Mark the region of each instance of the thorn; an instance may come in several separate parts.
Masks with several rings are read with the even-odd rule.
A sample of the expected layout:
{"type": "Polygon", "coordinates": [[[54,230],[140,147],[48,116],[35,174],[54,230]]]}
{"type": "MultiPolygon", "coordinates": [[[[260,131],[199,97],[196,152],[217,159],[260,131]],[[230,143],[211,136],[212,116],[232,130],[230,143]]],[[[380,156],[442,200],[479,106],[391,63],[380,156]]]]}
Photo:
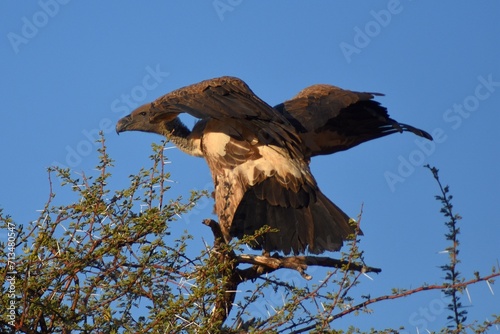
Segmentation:
{"type": "Polygon", "coordinates": [[[190,281],[183,278],[181,278],[181,283],[184,279],[184,281],[181,285],[182,287],[185,283],[186,284],[192,287],[197,287],[196,285],[189,282],[190,281]]]}
{"type": "Polygon", "coordinates": [[[373,281],[373,278],[368,275],[367,274],[363,272],[362,274],[368,278],[369,279],[373,281]]]}
{"type": "Polygon", "coordinates": [[[268,302],[269,305],[273,310],[276,314],[278,313],[276,309],[272,306],[270,302],[268,302]]]}
{"type": "Polygon", "coordinates": [[[442,250],[444,251],[439,251],[438,254],[446,254],[450,252],[447,250],[442,250]]]}
{"type": "Polygon", "coordinates": [[[466,285],[465,290],[467,294],[468,298],[468,299],[470,303],[471,305],[472,303],[472,302],[470,294],[466,285]]]}
{"type": "Polygon", "coordinates": [[[176,317],[187,323],[188,323],[189,326],[191,323],[189,323],[189,321],[180,316],[176,314],[175,315],[176,317]]]}
{"type": "Polygon", "coordinates": [[[494,292],[488,280],[486,280],[486,282],[492,294],[493,296],[494,294],[494,292]]]}

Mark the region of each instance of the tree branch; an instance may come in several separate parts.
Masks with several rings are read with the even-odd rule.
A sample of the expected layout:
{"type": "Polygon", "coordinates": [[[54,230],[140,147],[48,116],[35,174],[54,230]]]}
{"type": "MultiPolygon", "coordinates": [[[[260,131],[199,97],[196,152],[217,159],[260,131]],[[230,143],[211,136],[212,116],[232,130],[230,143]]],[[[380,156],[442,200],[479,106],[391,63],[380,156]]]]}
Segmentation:
{"type": "Polygon", "coordinates": [[[212,324],[218,323],[223,324],[227,318],[232,308],[233,303],[235,299],[237,287],[242,281],[236,268],[237,264],[234,260],[235,258],[235,254],[233,250],[228,251],[227,245],[223,236],[222,232],[218,223],[211,219],[204,219],[203,223],[211,228],[213,234],[215,239],[214,244],[214,251],[209,256],[215,256],[217,263],[223,264],[223,268],[228,270],[232,273],[222,278],[222,285],[221,294],[216,296],[214,304],[214,308],[210,318],[212,324]]]}
{"type": "MultiPolygon", "coordinates": [[[[309,266],[318,266],[335,268],[339,268],[347,270],[357,271],[365,273],[370,272],[381,273],[381,268],[375,268],[327,257],[311,256],[298,256],[284,257],[277,255],[271,257],[243,254],[235,257],[238,263],[246,263],[265,267],[268,269],[264,272],[268,273],[281,268],[296,270],[301,274],[303,278],[310,280],[312,277],[306,274],[305,270],[309,266]]],[[[252,279],[256,277],[249,277],[246,279],[252,279]]]]}
{"type": "Polygon", "coordinates": [[[304,272],[308,266],[319,266],[337,268],[361,272],[372,272],[379,273],[382,269],[369,267],[359,264],[352,263],[327,257],[311,256],[298,256],[284,257],[277,254],[270,256],[241,254],[237,256],[233,250],[228,249],[219,224],[215,221],[211,219],[204,219],[203,223],[211,228],[213,234],[215,239],[214,244],[214,252],[210,254],[217,257],[217,262],[229,267],[231,274],[223,278],[223,294],[216,298],[214,311],[211,316],[211,323],[219,322],[224,323],[230,312],[236,296],[236,291],[239,284],[243,282],[261,277],[263,274],[270,273],[281,268],[285,268],[298,271],[304,279],[309,280],[313,277],[304,272]],[[240,269],[236,267],[241,263],[252,264],[252,267],[245,269],[240,269]]]}
{"type": "MultiPolygon", "coordinates": [[[[309,280],[313,277],[304,272],[308,266],[318,266],[334,268],[340,268],[346,270],[356,271],[365,273],[370,272],[381,273],[381,268],[368,267],[362,264],[358,264],[343,260],[334,259],[329,257],[319,256],[295,256],[285,257],[275,254],[271,256],[242,254],[237,256],[232,250],[229,258],[236,260],[236,266],[241,263],[252,264],[254,267],[238,271],[242,281],[254,279],[259,277],[264,274],[269,273],[281,268],[285,268],[298,271],[304,279],[309,280]]],[[[226,244],[223,237],[219,224],[215,221],[211,219],[206,219],[202,222],[211,228],[215,238],[215,248],[220,248],[221,244],[226,244]]]]}
{"type": "MultiPolygon", "coordinates": [[[[469,285],[484,281],[488,281],[496,277],[500,277],[500,272],[497,272],[490,275],[482,277],[477,277],[474,279],[465,282],[459,283],[452,285],[447,284],[437,285],[426,285],[410,290],[405,291],[391,295],[385,295],[374,298],[369,299],[363,302],[353,306],[347,309],[328,318],[328,322],[332,322],[337,319],[366,307],[371,304],[386,300],[396,299],[408,296],[419,292],[426,291],[435,290],[452,289],[456,289],[469,286],[469,285]]],[[[294,332],[295,333],[300,333],[312,330],[312,329],[316,328],[317,324],[313,324],[294,332]]]]}

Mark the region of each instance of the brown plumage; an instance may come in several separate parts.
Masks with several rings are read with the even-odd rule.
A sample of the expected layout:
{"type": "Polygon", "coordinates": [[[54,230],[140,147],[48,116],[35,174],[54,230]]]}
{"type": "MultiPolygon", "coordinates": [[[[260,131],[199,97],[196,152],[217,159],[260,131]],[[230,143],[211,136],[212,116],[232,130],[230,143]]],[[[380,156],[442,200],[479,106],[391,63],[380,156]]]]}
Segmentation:
{"type": "Polygon", "coordinates": [[[266,224],[279,231],[265,234],[252,247],[269,251],[281,251],[287,254],[309,252],[317,254],[329,250],[338,250],[344,241],[355,230],[349,223],[349,217],[320,191],[309,168],[309,159],[313,156],[345,150],[366,141],[396,132],[409,131],[421,136],[431,139],[430,135],[423,131],[390,119],[385,108],[371,98],[380,94],[351,92],[330,85],[317,85],[306,88],[295,97],[273,108],[256,96],[242,80],[232,77],[222,77],[205,81],[176,90],[134,110],[131,114],[119,120],[116,127],[117,132],[130,131],[141,131],[157,133],[166,136],[183,151],[194,156],[204,157],[210,169],[214,183],[215,210],[226,240],[251,234],[266,224]],[[179,120],[178,115],[185,112],[201,120],[190,130],[179,120]]]}
{"type": "Polygon", "coordinates": [[[356,92],[342,89],[335,86],[323,84],[317,84],[304,89],[293,98],[274,107],[292,123],[299,133],[305,147],[304,154],[308,157],[329,154],[349,149],[364,142],[398,132],[408,131],[425,138],[432,140],[431,136],[426,132],[406,124],[400,123],[390,118],[385,107],[381,106],[379,102],[372,100],[376,96],[384,96],[379,93],[356,92]]]}

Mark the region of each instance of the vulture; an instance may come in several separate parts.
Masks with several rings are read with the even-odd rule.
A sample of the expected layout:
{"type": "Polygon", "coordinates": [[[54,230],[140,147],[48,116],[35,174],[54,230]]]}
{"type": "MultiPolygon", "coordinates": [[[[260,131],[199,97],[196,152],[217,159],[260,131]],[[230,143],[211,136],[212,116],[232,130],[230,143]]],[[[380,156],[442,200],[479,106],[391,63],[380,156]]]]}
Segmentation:
{"type": "Polygon", "coordinates": [[[228,243],[234,237],[241,239],[244,235],[251,235],[264,226],[269,226],[272,230],[258,237],[250,246],[265,252],[280,251],[286,255],[308,252],[314,254],[339,250],[345,240],[355,232],[355,228],[347,215],[321,192],[308,166],[312,156],[330,154],[348,149],[364,142],[398,132],[408,131],[432,141],[431,136],[427,132],[396,121],[390,118],[386,109],[373,99],[378,93],[355,92],[324,84],[313,85],[304,89],[291,99],[272,107],[255,95],[245,82],[237,78],[225,76],[204,81],[172,91],[150,103],[141,106],[117,122],[116,132],[139,131],[155,133],[166,137],[185,153],[205,159],[210,169],[214,185],[215,212],[218,217],[222,233],[228,243]],[[199,120],[190,130],[179,118],[180,113],[187,113],[199,120]]]}

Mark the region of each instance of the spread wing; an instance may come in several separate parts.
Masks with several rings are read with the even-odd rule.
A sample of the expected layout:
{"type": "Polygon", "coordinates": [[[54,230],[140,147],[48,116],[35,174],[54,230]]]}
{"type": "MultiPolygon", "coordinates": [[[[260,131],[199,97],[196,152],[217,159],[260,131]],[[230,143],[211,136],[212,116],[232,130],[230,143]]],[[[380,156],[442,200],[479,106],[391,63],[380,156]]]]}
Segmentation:
{"type": "Polygon", "coordinates": [[[223,234],[227,240],[236,237],[240,238],[266,225],[276,228],[281,232],[265,234],[254,246],[269,251],[280,250],[286,253],[292,252],[297,253],[307,250],[314,253],[319,253],[325,250],[337,250],[352,229],[348,224],[349,218],[320,192],[304,158],[302,141],[296,129],[284,115],[257,97],[242,80],[231,77],[222,77],[205,81],[176,90],[161,97],[150,105],[150,122],[169,122],[179,114],[184,112],[205,121],[201,142],[203,154],[209,166],[215,186],[215,208],[223,234]]]}
{"type": "Polygon", "coordinates": [[[274,107],[279,111],[293,124],[298,131],[308,150],[306,156],[322,155],[349,149],[364,142],[398,132],[409,131],[415,134],[432,140],[431,136],[426,132],[406,124],[400,123],[390,118],[386,108],[381,106],[379,102],[372,100],[376,96],[383,96],[383,94],[375,93],[349,91],[331,85],[319,84],[305,88],[291,99],[274,107]]]}
{"type": "Polygon", "coordinates": [[[291,148],[294,153],[301,155],[300,150],[296,148],[300,140],[295,129],[284,116],[254,94],[247,84],[240,79],[233,77],[225,76],[207,80],[175,90],[155,100],[151,105],[150,122],[155,123],[171,119],[180,113],[187,113],[197,118],[202,119],[230,120],[241,121],[240,124],[256,131],[259,138],[263,143],[276,143],[281,146],[291,148]]]}
{"type": "Polygon", "coordinates": [[[287,123],[285,119],[274,111],[272,107],[255,95],[245,82],[235,77],[226,76],[202,81],[173,91],[159,98],[152,103],[156,110],[151,117],[151,121],[155,121],[161,118],[163,114],[171,112],[186,112],[195,117],[202,119],[207,117],[218,119],[225,117],[240,119],[249,119],[256,118],[269,121],[279,121],[287,123]]]}

